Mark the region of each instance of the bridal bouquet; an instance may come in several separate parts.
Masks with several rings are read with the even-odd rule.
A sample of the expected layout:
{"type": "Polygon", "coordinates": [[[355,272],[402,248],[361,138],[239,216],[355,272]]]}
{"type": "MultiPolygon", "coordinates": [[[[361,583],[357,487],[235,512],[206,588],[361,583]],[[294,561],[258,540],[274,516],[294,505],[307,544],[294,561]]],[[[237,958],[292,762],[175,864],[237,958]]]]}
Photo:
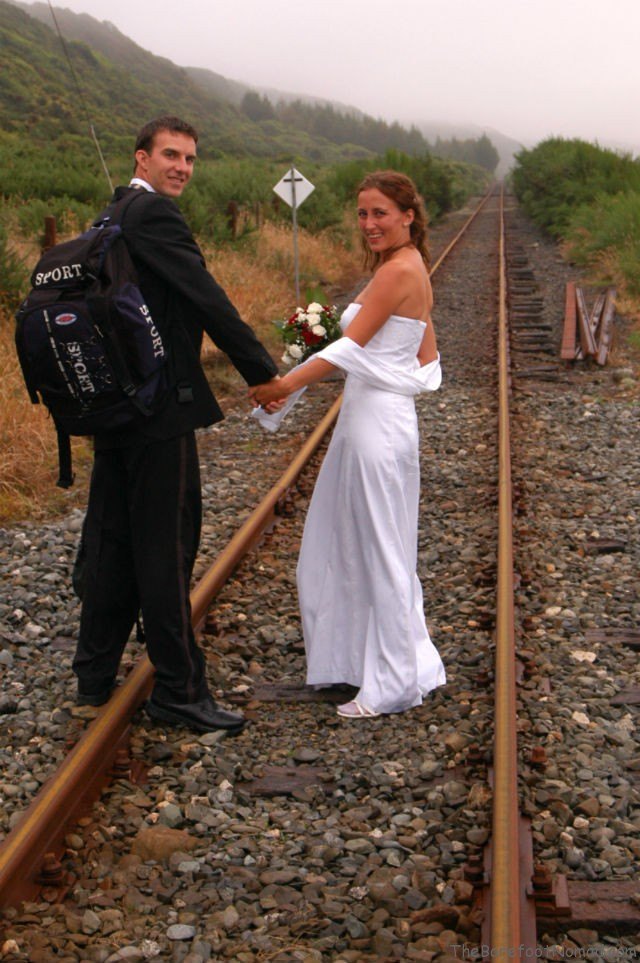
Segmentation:
{"type": "Polygon", "coordinates": [[[317,302],[312,302],[306,307],[297,307],[295,312],[287,320],[275,322],[286,345],[282,359],[283,363],[291,366],[300,363],[341,336],[339,317],[336,306],[321,305],[317,302]]]}

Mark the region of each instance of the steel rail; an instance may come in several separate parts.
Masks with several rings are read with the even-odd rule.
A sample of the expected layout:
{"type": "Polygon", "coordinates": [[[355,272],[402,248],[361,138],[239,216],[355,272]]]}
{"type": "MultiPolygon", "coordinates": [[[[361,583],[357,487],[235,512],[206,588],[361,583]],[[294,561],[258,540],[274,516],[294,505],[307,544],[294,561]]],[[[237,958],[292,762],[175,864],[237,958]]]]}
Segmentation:
{"type": "Polygon", "coordinates": [[[44,785],[17,825],[8,835],[0,848],[0,906],[13,905],[22,899],[29,899],[40,882],[38,876],[45,854],[57,850],[72,813],[77,815],[98,797],[119,750],[127,744],[131,718],[150,691],[152,679],[149,660],[144,656],[129,675],[125,684],[116,689],[113,696],[54,774],[44,785]]]}
{"type": "Polygon", "coordinates": [[[520,945],[519,823],[517,785],[515,638],[513,565],[511,460],[510,455],[509,372],[506,301],[506,270],[503,195],[501,191],[500,202],[498,351],[499,375],[499,415],[498,536],[495,680],[494,765],[491,885],[491,929],[492,951],[506,954],[520,945]]]}
{"type": "MultiPolygon", "coordinates": [[[[119,750],[126,744],[132,717],[151,691],[153,680],[153,667],[147,656],[143,656],[96,718],[23,814],[20,820],[0,845],[0,908],[30,897],[43,881],[37,877],[45,854],[61,849],[66,827],[98,796],[119,750]]],[[[240,561],[272,520],[279,500],[296,479],[316,450],[337,416],[341,402],[340,396],[309,437],[295,459],[237,532],[190,594],[193,627],[203,623],[207,607],[240,561]]],[[[431,271],[432,277],[494,192],[492,187],[437,260],[431,271]]]]}
{"type": "Polygon", "coordinates": [[[478,215],[494,192],[494,187],[492,186],[483,198],[480,203],[465,222],[460,230],[444,249],[435,262],[430,271],[430,278],[434,275],[445,260],[451,251],[457,244],[478,215]]]}

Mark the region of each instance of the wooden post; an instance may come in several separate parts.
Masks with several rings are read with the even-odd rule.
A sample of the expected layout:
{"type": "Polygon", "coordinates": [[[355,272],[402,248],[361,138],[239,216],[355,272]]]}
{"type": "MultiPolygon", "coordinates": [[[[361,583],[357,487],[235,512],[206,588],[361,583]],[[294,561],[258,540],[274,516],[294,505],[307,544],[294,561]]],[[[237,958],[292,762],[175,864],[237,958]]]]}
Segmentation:
{"type": "Polygon", "coordinates": [[[256,228],[259,229],[263,226],[263,211],[262,204],[256,201],[254,211],[256,228]]]}
{"type": "Polygon", "coordinates": [[[583,292],[581,288],[576,287],[576,298],[579,321],[580,343],[584,355],[595,357],[597,350],[595,340],[590,323],[590,318],[587,310],[583,292]]]}
{"type": "Polygon", "coordinates": [[[590,321],[590,326],[595,339],[597,340],[598,336],[598,329],[602,320],[602,314],[606,298],[606,292],[601,292],[598,296],[591,314],[590,321]]]}
{"type": "Polygon", "coordinates": [[[42,253],[43,253],[56,245],[57,241],[56,220],[54,216],[46,216],[44,220],[44,235],[42,243],[42,253]]]}
{"type": "Polygon", "coordinates": [[[575,282],[568,282],[566,286],[566,293],[563,335],[560,356],[562,360],[573,361],[576,356],[577,325],[576,306],[576,289],[575,282]]]}
{"type": "Polygon", "coordinates": [[[600,334],[597,353],[596,360],[599,365],[604,365],[607,361],[609,352],[613,339],[613,323],[615,311],[615,307],[616,289],[612,288],[607,290],[602,317],[602,321],[600,327],[600,334]]]}
{"type": "Polygon", "coordinates": [[[238,204],[234,201],[229,201],[226,212],[228,220],[228,225],[234,240],[237,239],[238,233],[238,229],[239,209],[238,204]]]}

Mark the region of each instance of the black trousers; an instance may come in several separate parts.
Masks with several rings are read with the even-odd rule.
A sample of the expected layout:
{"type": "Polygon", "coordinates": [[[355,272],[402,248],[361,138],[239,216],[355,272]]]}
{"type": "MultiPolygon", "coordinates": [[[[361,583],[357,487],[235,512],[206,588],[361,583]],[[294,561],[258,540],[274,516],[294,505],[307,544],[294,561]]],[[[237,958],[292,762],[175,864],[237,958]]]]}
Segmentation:
{"type": "Polygon", "coordinates": [[[200,539],[201,511],[200,473],[194,432],[168,440],[96,451],[83,537],[82,607],[79,640],[73,666],[83,692],[102,690],[115,680],[120,660],[139,611],[142,615],[148,655],[157,673],[152,697],[159,701],[194,702],[208,694],[204,657],[193,636],[189,595],[190,580],[200,539]]]}

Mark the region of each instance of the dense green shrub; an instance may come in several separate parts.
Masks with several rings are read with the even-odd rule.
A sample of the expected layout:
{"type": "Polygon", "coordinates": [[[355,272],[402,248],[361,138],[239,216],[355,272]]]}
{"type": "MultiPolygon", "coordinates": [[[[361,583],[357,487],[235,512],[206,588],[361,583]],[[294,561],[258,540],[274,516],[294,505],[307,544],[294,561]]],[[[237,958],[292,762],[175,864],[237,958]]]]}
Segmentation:
{"type": "Polygon", "coordinates": [[[513,178],[514,188],[526,211],[538,224],[554,236],[566,240],[570,256],[577,262],[593,269],[595,277],[604,283],[615,283],[634,296],[640,295],[640,163],[637,159],[581,141],[553,138],[517,155],[513,178]]]}
{"type": "Polygon", "coordinates": [[[390,150],[380,157],[334,165],[327,175],[327,184],[343,205],[350,202],[355,203],[356,193],[359,184],[368,172],[381,169],[393,169],[403,172],[412,178],[424,200],[431,219],[435,220],[453,208],[462,205],[470,195],[486,189],[489,177],[480,168],[436,158],[429,154],[411,156],[396,150],[390,150]]]}
{"type": "Polygon", "coordinates": [[[98,213],[98,206],[84,203],[72,197],[63,195],[46,199],[36,198],[20,202],[16,209],[17,222],[22,235],[31,238],[37,237],[43,233],[45,217],[52,216],[56,218],[56,226],[59,234],[65,234],[76,233],[88,227],[98,213]]]}
{"type": "MultiPolygon", "coordinates": [[[[194,178],[179,203],[195,233],[218,243],[231,240],[227,210],[231,200],[241,208],[253,210],[259,204],[265,217],[291,223],[291,210],[285,203],[278,204],[273,188],[293,163],[314,184],[315,190],[298,209],[299,225],[315,233],[328,228],[342,229],[345,204],[354,204],[357,186],[367,171],[391,167],[404,171],[414,179],[424,198],[432,220],[465,201],[468,196],[484,186],[487,176],[479,168],[434,157],[427,153],[414,157],[397,150],[390,150],[381,156],[360,157],[331,164],[285,153],[280,157],[199,157],[194,178]]],[[[15,212],[14,222],[24,237],[35,237],[41,235],[45,215],[55,215],[61,235],[85,228],[108,202],[111,191],[94,147],[88,138],[70,131],[45,147],[14,133],[0,132],[0,168],[5,171],[0,191],[6,205],[15,212]]],[[[113,183],[127,183],[132,172],[131,145],[122,142],[107,149],[113,183]],[[111,153],[118,162],[111,164],[111,153]]],[[[241,235],[253,229],[254,219],[242,219],[241,235]]],[[[264,124],[278,124],[271,119],[264,124]]]]}
{"type": "Polygon", "coordinates": [[[108,183],[102,170],[95,150],[88,139],[75,138],[41,146],[28,139],[15,134],[5,134],[0,139],[0,168],[3,173],[0,191],[5,198],[33,198],[46,199],[58,197],[72,197],[78,201],[100,206],[108,199],[110,193],[108,183]]]}
{"type": "Polygon", "coordinates": [[[598,195],[593,203],[579,207],[573,214],[567,227],[566,238],[572,259],[577,263],[585,265],[596,265],[603,282],[614,284],[623,281],[627,290],[634,296],[640,295],[640,192],[627,191],[613,196],[604,194],[598,195]]]}
{"type": "Polygon", "coordinates": [[[610,195],[629,190],[640,190],[640,164],[631,158],[580,140],[565,140],[561,138],[551,138],[528,150],[524,150],[517,154],[513,177],[514,189],[526,212],[544,229],[556,237],[563,236],[575,209],[594,200],[599,195],[606,194],[610,195]]]}

